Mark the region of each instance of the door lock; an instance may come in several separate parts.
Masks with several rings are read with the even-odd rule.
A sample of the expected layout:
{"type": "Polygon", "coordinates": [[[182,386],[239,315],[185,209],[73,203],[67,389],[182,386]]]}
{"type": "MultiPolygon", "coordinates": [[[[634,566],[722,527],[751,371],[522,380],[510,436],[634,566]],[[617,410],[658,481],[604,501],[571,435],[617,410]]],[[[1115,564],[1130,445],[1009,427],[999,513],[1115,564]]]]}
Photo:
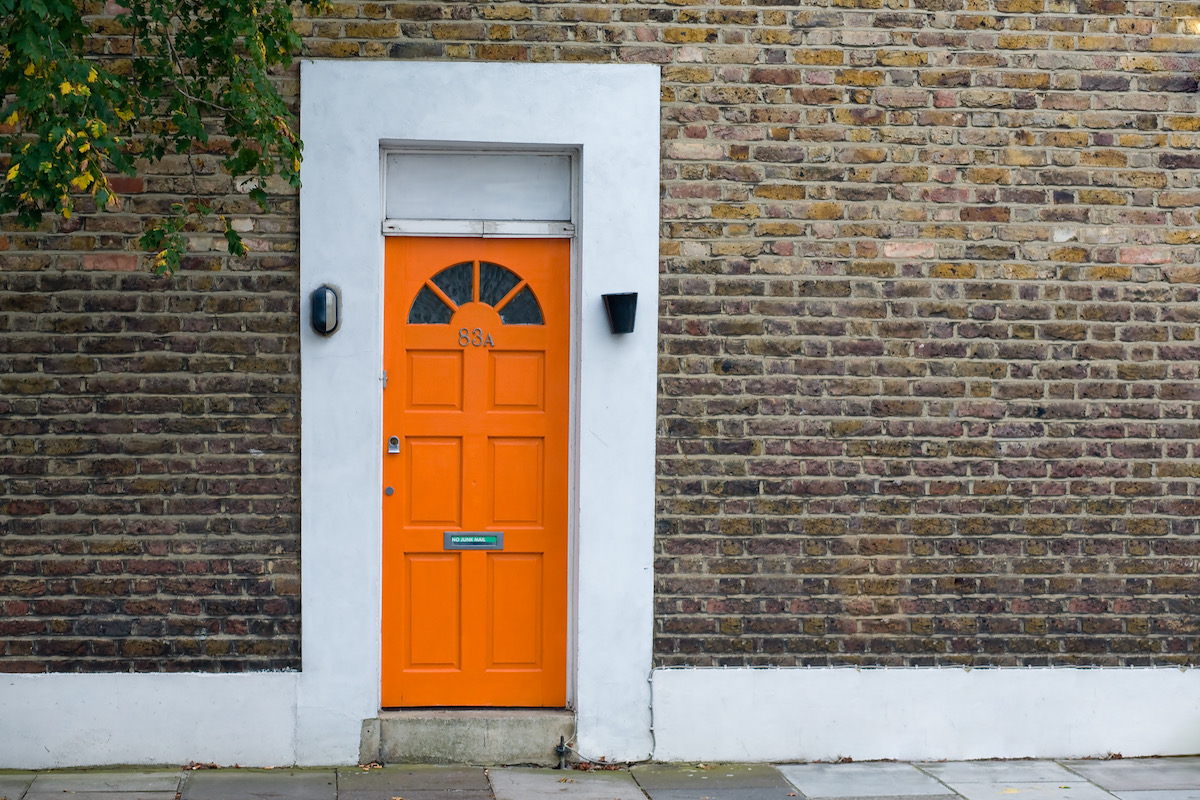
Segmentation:
{"type": "Polygon", "coordinates": [[[390,454],[396,454],[400,453],[400,441],[398,436],[392,436],[388,438],[387,451],[390,454]]]}

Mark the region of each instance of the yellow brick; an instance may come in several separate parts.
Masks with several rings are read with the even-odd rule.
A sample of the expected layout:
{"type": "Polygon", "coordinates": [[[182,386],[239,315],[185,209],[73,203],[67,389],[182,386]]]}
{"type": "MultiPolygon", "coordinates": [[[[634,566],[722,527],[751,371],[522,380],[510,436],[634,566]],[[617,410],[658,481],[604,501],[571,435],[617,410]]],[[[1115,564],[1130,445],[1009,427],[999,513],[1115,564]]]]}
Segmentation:
{"type": "Polygon", "coordinates": [[[883,71],[871,70],[844,70],[836,72],[835,79],[836,84],[862,86],[878,86],[883,83],[884,75],[883,71]]]}
{"type": "Polygon", "coordinates": [[[711,207],[711,216],[718,219],[751,219],[761,216],[759,207],[755,205],[745,205],[745,206],[726,204],[718,204],[711,207]]]}
{"type": "Polygon", "coordinates": [[[1049,37],[1042,35],[1018,34],[1000,34],[997,38],[997,46],[1002,49],[1021,50],[1045,50],[1049,42],[1049,37]]]}
{"type": "Polygon", "coordinates": [[[1088,260],[1088,252],[1085,248],[1079,247],[1063,247],[1050,251],[1047,255],[1048,259],[1054,261],[1072,263],[1081,263],[1088,260]]]}
{"type": "Polygon", "coordinates": [[[794,62],[798,64],[807,65],[836,66],[843,63],[844,57],[843,51],[839,50],[798,50],[793,57],[794,62]]]}
{"type": "Polygon", "coordinates": [[[707,83],[713,80],[715,73],[712,68],[702,67],[669,66],[663,69],[663,80],[680,83],[707,83]]]}
{"type": "Polygon", "coordinates": [[[1080,164],[1090,166],[1107,166],[1119,167],[1127,165],[1127,158],[1125,154],[1119,151],[1107,150],[1091,151],[1086,151],[1080,154],[1080,164]]]}
{"type": "Polygon", "coordinates": [[[822,203],[815,203],[809,206],[806,216],[810,219],[827,220],[840,219],[843,214],[843,208],[841,204],[832,202],[824,202],[822,203]]]}
{"type": "Polygon", "coordinates": [[[1129,280],[1132,276],[1132,269],[1128,267],[1105,266],[1087,268],[1083,273],[1086,280],[1101,281],[1122,281],[1129,280]]]}
{"type": "Polygon", "coordinates": [[[1123,56],[1120,60],[1121,68],[1128,71],[1147,71],[1151,72],[1163,69],[1162,62],[1160,58],[1148,56],[1123,56]]]}
{"type": "Polygon", "coordinates": [[[1097,189],[1081,189],[1078,194],[1078,199],[1081,204],[1095,205],[1123,205],[1127,202],[1127,198],[1125,194],[1111,190],[1097,189]]]}
{"type": "Polygon", "coordinates": [[[797,236],[803,233],[806,227],[803,224],[792,222],[759,222],[756,226],[756,232],[762,236],[784,236],[786,237],[797,236]]]}
{"type": "Polygon", "coordinates": [[[976,267],[971,264],[940,263],[933,266],[930,272],[930,277],[944,279],[971,279],[975,277],[976,273],[976,267]]]}
{"type": "Polygon", "coordinates": [[[716,28],[688,27],[690,28],[667,28],[663,30],[663,41],[671,43],[711,43],[717,41],[718,33],[716,28]]]}
{"type": "Polygon", "coordinates": [[[876,63],[881,66],[905,67],[922,66],[928,62],[928,55],[924,52],[912,50],[896,50],[894,51],[879,51],[876,56],[876,63]]]}
{"type": "Polygon", "coordinates": [[[806,194],[806,190],[803,185],[781,184],[765,184],[754,187],[754,196],[777,200],[800,200],[805,198],[806,194]]]}
{"type": "Polygon", "coordinates": [[[514,5],[501,5],[484,7],[479,9],[480,18],[492,20],[528,20],[532,19],[532,12],[529,6],[512,4],[514,5]]]}
{"type": "Polygon", "coordinates": [[[1011,180],[1010,170],[997,168],[970,168],[965,171],[965,175],[968,182],[980,184],[1009,184],[1011,180]]]}

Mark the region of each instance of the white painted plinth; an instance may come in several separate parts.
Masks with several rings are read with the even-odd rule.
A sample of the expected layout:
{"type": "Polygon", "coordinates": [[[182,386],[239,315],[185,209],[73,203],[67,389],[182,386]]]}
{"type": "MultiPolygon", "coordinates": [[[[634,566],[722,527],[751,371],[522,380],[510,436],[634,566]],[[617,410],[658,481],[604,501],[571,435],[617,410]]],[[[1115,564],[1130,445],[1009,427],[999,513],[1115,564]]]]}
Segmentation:
{"type": "Polygon", "coordinates": [[[288,765],[295,762],[296,673],[207,674],[45,674],[0,676],[0,766],[33,769],[116,764],[179,765],[193,761],[250,766],[288,765]]]}
{"type": "Polygon", "coordinates": [[[1159,669],[932,669],[793,668],[789,669],[711,668],[707,669],[660,669],[653,672],[655,760],[806,761],[840,758],[912,760],[1085,757],[1119,753],[1125,756],[1200,754],[1200,670],[1159,669]]]}

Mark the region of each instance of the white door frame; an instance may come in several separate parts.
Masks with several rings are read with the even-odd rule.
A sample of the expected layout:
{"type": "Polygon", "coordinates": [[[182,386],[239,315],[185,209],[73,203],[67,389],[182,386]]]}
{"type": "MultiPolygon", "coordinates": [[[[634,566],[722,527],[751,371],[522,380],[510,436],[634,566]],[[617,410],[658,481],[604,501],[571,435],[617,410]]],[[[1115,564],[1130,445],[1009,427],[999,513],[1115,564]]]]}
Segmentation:
{"type": "MultiPolygon", "coordinates": [[[[569,361],[568,462],[568,510],[567,569],[568,592],[566,682],[566,707],[574,709],[576,695],[575,664],[578,628],[577,619],[578,599],[577,590],[578,520],[576,500],[577,495],[578,463],[575,456],[578,450],[579,346],[579,249],[575,234],[575,223],[579,215],[579,153],[577,148],[540,149],[468,146],[453,148],[404,147],[386,146],[380,150],[381,171],[386,171],[387,154],[401,152],[413,152],[425,154],[481,155],[492,154],[526,154],[568,156],[571,163],[570,178],[571,212],[569,221],[464,219],[382,219],[383,236],[470,238],[570,238],[569,289],[569,306],[570,312],[568,354],[569,361]]],[[[381,208],[386,208],[389,189],[383,172],[381,208]]],[[[421,191],[437,191],[438,187],[421,187],[421,191]]]]}

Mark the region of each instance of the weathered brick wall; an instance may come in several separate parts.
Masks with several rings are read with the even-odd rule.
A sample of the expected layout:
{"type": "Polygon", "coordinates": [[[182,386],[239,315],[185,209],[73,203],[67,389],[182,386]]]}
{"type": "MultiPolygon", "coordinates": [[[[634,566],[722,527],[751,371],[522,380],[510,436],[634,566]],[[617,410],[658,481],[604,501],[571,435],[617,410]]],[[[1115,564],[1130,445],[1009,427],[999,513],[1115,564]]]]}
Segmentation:
{"type": "MultiPolygon", "coordinates": [[[[268,216],[214,173],[214,161],[200,157],[201,184],[245,232],[251,257],[232,260],[220,254],[221,236],[198,230],[183,272],[171,279],[153,277],[135,242],[149,219],[168,210],[180,188],[191,184],[186,165],[176,158],[114,183],[126,195],[123,210],[46,220],[35,232],[16,228],[8,218],[0,235],[0,672],[71,671],[228,671],[299,668],[299,403],[297,221],[295,196],[277,196],[268,216]]],[[[127,38],[95,39],[97,54],[129,53],[127,38]]],[[[99,30],[112,30],[101,3],[88,7],[99,30]]]]}
{"type": "MultiPolygon", "coordinates": [[[[1200,5],[1116,0],[842,0],[754,4],[673,2],[347,3],[301,25],[311,56],[659,63],[663,68],[663,202],[657,650],[661,664],[1177,664],[1197,661],[1197,485],[1197,288],[1200,5]]],[[[132,236],[179,178],[153,175],[126,215],[97,215],[0,240],[1,403],[4,526],[0,541],[0,669],[244,668],[296,665],[297,439],[295,209],[284,196],[275,215],[244,215],[257,251],[248,262],[203,255],[174,283],[80,268],[131,267],[132,236]],[[129,652],[123,646],[165,647],[166,662],[129,652]]]]}

